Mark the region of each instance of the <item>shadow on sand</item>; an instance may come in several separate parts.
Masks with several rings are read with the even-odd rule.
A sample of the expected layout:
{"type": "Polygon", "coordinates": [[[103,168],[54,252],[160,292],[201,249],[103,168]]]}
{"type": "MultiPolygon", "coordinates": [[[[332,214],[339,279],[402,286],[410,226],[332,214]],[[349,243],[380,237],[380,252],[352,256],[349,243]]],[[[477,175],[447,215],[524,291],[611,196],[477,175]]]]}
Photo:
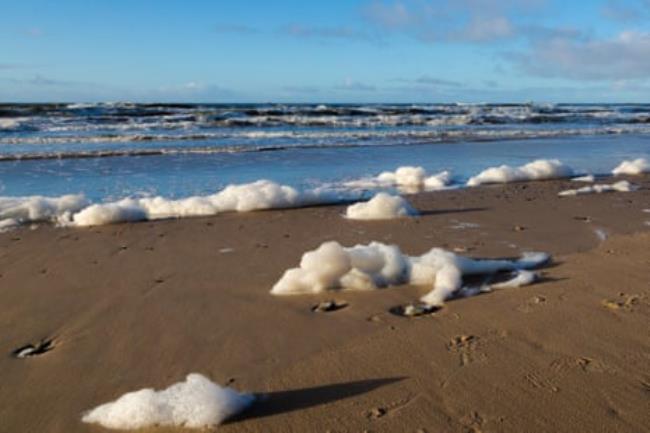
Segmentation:
{"type": "Polygon", "coordinates": [[[406,377],[398,377],[394,378],[374,379],[326,385],[308,388],[274,392],[256,395],[257,399],[251,408],[227,421],[228,424],[245,420],[262,418],[309,408],[341,400],[363,394],[374,390],[383,386],[402,381],[406,377]]]}

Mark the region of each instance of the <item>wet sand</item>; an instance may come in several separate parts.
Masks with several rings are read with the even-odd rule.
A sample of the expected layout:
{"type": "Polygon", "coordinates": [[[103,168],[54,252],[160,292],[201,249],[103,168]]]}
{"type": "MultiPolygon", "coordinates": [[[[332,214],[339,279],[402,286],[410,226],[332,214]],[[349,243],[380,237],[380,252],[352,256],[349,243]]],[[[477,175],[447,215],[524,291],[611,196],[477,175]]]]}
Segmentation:
{"type": "MultiPolygon", "coordinates": [[[[224,432],[522,432],[644,432],[650,424],[650,212],[650,176],[629,179],[642,186],[641,191],[558,198],[557,191],[584,186],[568,180],[491,186],[408,196],[422,214],[419,218],[360,223],[342,218],[343,206],[328,206],[180,220],[124,224],[85,229],[65,229],[43,226],[0,233],[0,432],[100,432],[106,429],[80,423],[81,412],[143,387],[164,388],[195,371],[242,391],[266,395],[249,411],[217,428],[224,432]],[[538,250],[553,253],[554,261],[537,285],[453,301],[433,316],[411,319],[390,315],[389,308],[415,300],[431,288],[401,287],[371,292],[288,297],[272,297],[268,291],[286,269],[297,265],[303,252],[313,249],[328,239],[347,245],[372,241],[397,244],[407,254],[419,254],[438,246],[474,257],[516,257],[523,251],[538,250]],[[43,340],[53,341],[51,351],[24,360],[10,356],[13,349],[43,340]],[[331,313],[312,313],[311,306],[329,298],[348,302],[348,307],[331,313]]],[[[163,432],[183,429],[150,429],[163,432]]]]}

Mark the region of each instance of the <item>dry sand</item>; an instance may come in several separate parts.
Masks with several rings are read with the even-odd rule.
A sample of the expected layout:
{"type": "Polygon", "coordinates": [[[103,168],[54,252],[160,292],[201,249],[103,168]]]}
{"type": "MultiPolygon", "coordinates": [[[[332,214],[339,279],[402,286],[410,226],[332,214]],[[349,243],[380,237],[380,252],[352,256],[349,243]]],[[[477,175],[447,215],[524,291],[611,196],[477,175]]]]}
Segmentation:
{"type": "MultiPolygon", "coordinates": [[[[243,391],[266,394],[249,412],[217,428],[224,432],[648,432],[650,424],[650,215],[650,176],[632,179],[644,187],[636,192],[557,198],[557,191],[582,185],[566,181],[515,184],[416,195],[408,198],[423,213],[420,218],[378,222],[357,222],[341,219],[341,205],[150,223],[125,224],[86,229],[28,228],[0,234],[0,432],[101,432],[105,429],[79,422],[82,412],[133,390],[148,387],[164,388],[194,371],[243,391]],[[450,302],[436,315],[410,320],[388,314],[389,308],[412,301],[430,288],[402,287],[367,293],[338,293],[314,296],[272,297],[268,291],[285,269],[296,266],[302,253],[329,239],[347,245],[375,240],[399,245],[405,253],[420,254],[436,245],[477,257],[511,257],[529,249],[552,252],[555,263],[544,271],[544,281],[533,286],[450,302]],[[53,350],[25,360],[11,357],[13,349],[42,339],[53,340],[53,350]],[[332,313],[311,313],[310,306],[327,299],[347,300],[349,307],[332,313]]],[[[182,429],[150,429],[164,432],[182,429]]]]}

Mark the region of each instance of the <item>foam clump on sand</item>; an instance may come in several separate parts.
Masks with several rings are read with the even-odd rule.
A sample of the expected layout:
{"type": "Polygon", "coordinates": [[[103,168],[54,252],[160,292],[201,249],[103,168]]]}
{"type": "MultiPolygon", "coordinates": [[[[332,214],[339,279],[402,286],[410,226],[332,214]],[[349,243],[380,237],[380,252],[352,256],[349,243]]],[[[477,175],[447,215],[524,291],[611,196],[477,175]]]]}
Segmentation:
{"type": "Polygon", "coordinates": [[[558,195],[561,197],[573,196],[589,194],[611,192],[629,192],[637,190],[638,187],[625,180],[624,181],[620,181],[613,184],[598,184],[575,189],[571,189],[559,192],[558,195]]]}
{"type": "Polygon", "coordinates": [[[484,184],[497,183],[507,183],[524,181],[541,180],[570,177],[574,175],[573,169],[557,160],[548,160],[540,159],[518,167],[513,167],[506,165],[489,168],[468,180],[467,186],[476,186],[484,184]]]}
{"type": "Polygon", "coordinates": [[[87,206],[88,202],[83,195],[65,195],[60,197],[47,197],[41,196],[19,197],[0,197],[0,226],[7,228],[27,223],[44,221],[57,222],[62,218],[80,210],[87,206]]]}
{"type": "Polygon", "coordinates": [[[303,255],[299,267],[287,270],[278,282],[273,286],[271,293],[277,295],[285,295],[311,293],[318,293],[330,290],[372,290],[405,284],[434,286],[432,290],[421,299],[425,304],[438,306],[443,305],[446,300],[459,296],[468,296],[468,292],[463,289],[462,277],[472,275],[486,275],[504,271],[513,271],[533,269],[546,263],[550,257],[544,253],[525,253],[519,260],[478,260],[464,257],[439,248],[434,248],[420,256],[410,256],[403,254],[397,246],[374,242],[364,245],[345,247],[334,241],[324,243],[318,248],[303,255]]]}
{"type": "Polygon", "coordinates": [[[417,215],[417,211],[403,198],[399,196],[395,196],[382,192],[377,194],[370,200],[366,202],[357,203],[349,206],[346,211],[346,216],[348,219],[363,220],[374,220],[391,219],[417,215]]]}
{"type": "Polygon", "coordinates": [[[322,193],[314,192],[300,193],[294,188],[265,180],[261,180],[247,184],[231,185],[215,194],[204,196],[196,196],[175,200],[162,197],[126,198],[113,202],[92,204],[82,195],[67,195],[59,197],[0,197],[0,230],[5,230],[26,223],[42,221],[49,221],[64,226],[96,226],[114,223],[173,218],[215,215],[224,212],[244,212],[267,209],[295,207],[333,199],[322,193]]]}
{"type": "Polygon", "coordinates": [[[586,175],[577,177],[571,179],[571,181],[576,182],[592,183],[595,182],[595,176],[593,175],[586,175]]]}
{"type": "Polygon", "coordinates": [[[449,171],[444,171],[430,176],[423,167],[403,166],[393,172],[389,171],[382,172],[378,176],[345,182],[344,186],[351,188],[376,188],[397,187],[407,192],[416,192],[420,190],[432,191],[446,188],[451,183],[451,175],[449,171]]]}
{"type": "Polygon", "coordinates": [[[77,226],[90,226],[101,225],[118,222],[215,215],[224,212],[245,212],[257,210],[276,208],[284,208],[301,205],[307,200],[293,188],[265,180],[261,180],[252,183],[239,185],[231,185],[216,194],[205,196],[197,196],[175,200],[168,199],[161,197],[134,199],[130,198],[111,203],[95,204],[73,215],[71,224],[77,226]]]}
{"type": "Polygon", "coordinates": [[[486,287],[490,290],[495,290],[516,288],[526,286],[534,283],[539,279],[539,275],[535,272],[528,270],[519,270],[512,279],[505,281],[506,282],[492,284],[486,287]]]}
{"type": "Polygon", "coordinates": [[[643,158],[637,158],[639,159],[628,161],[624,161],[612,171],[612,174],[617,176],[620,175],[638,175],[650,172],[650,162],[643,158]]]}
{"type": "Polygon", "coordinates": [[[149,388],[125,394],[116,400],[97,407],[83,414],[82,422],[98,424],[110,429],[139,429],[154,426],[171,426],[191,428],[209,428],[217,425],[248,407],[255,398],[248,394],[241,394],[230,388],[218,386],[203,375],[194,373],[187,376],[184,382],[177,383],[159,392],[149,388]]]}

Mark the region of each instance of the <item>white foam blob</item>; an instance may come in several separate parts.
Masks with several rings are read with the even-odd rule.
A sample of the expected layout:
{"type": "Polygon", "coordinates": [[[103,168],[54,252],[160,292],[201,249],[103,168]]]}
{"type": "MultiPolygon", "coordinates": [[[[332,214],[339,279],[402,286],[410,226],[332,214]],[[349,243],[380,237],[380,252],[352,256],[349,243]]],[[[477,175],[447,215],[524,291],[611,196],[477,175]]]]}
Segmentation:
{"type": "Polygon", "coordinates": [[[460,256],[440,248],[434,248],[420,256],[408,256],[402,253],[398,247],[377,242],[347,248],[334,241],[323,243],[318,249],[304,253],[299,267],[287,270],[278,282],[273,286],[271,293],[277,295],[285,295],[323,292],[329,290],[373,290],[390,286],[408,284],[433,286],[433,290],[420,299],[427,304],[439,306],[452,297],[462,295],[462,276],[473,275],[493,274],[497,272],[533,269],[540,266],[549,260],[549,255],[542,253],[526,253],[518,260],[477,260],[460,256]]]}
{"type": "Polygon", "coordinates": [[[18,129],[25,118],[0,118],[0,130],[11,130],[18,129]]]}
{"type": "Polygon", "coordinates": [[[476,186],[484,184],[497,183],[507,183],[523,181],[541,180],[570,177],[574,174],[573,169],[557,160],[546,160],[540,159],[519,167],[513,167],[506,165],[489,168],[468,180],[467,186],[476,186]]]}
{"type": "Polygon", "coordinates": [[[383,172],[376,178],[382,183],[386,183],[401,186],[410,186],[436,188],[441,188],[447,185],[450,179],[450,174],[447,170],[429,177],[423,167],[403,166],[392,172],[383,172]]]}
{"type": "Polygon", "coordinates": [[[188,375],[185,381],[173,385],[159,392],[149,388],[127,393],[112,402],[101,405],[85,413],[82,418],[82,422],[98,424],[110,429],[137,429],[155,426],[173,426],[191,428],[209,428],[217,425],[248,407],[255,398],[248,394],[241,394],[230,388],[219,386],[200,374],[194,373],[188,375]]]}
{"type": "Polygon", "coordinates": [[[409,216],[417,215],[417,211],[403,198],[399,196],[394,196],[384,192],[380,192],[370,200],[366,202],[357,203],[349,206],[346,211],[346,217],[350,219],[361,220],[373,220],[392,219],[409,216]]]}
{"type": "Polygon", "coordinates": [[[596,194],[608,192],[629,192],[637,190],[638,187],[625,180],[624,181],[620,181],[613,184],[599,184],[582,187],[583,188],[565,190],[558,193],[559,197],[575,196],[589,194],[596,194]]]}
{"type": "Polygon", "coordinates": [[[9,219],[0,220],[0,233],[4,233],[13,229],[19,226],[20,224],[18,221],[12,218],[7,218],[9,219]]]}
{"type": "Polygon", "coordinates": [[[429,176],[423,167],[403,166],[393,172],[389,171],[382,172],[377,176],[350,181],[343,183],[344,187],[356,189],[364,189],[396,187],[404,192],[432,191],[447,188],[451,181],[451,175],[449,171],[445,171],[429,176]]]}
{"type": "Polygon", "coordinates": [[[650,172],[650,162],[643,158],[639,158],[637,159],[628,161],[624,161],[612,171],[612,174],[617,176],[620,175],[638,175],[650,172]]]}
{"type": "Polygon", "coordinates": [[[68,224],[76,226],[96,226],[120,222],[142,221],[147,219],[147,211],[140,205],[139,200],[129,198],[114,202],[101,204],[94,204],[72,215],[68,224]]]}
{"type": "Polygon", "coordinates": [[[300,193],[293,188],[265,180],[260,180],[249,184],[231,185],[216,194],[204,196],[196,196],[175,200],[162,197],[144,198],[127,198],[107,203],[90,204],[83,195],[67,195],[59,197],[44,197],[40,196],[22,197],[0,197],[0,230],[5,230],[23,224],[41,221],[49,221],[65,226],[95,226],[113,223],[172,218],[215,215],[224,212],[245,212],[264,209],[296,207],[333,199],[325,193],[313,192],[300,193]]]}
{"type": "Polygon", "coordinates": [[[131,199],[124,199],[116,202],[93,205],[72,216],[72,224],[78,226],[89,226],[100,225],[117,222],[214,215],[228,211],[241,212],[274,208],[283,208],[301,205],[306,201],[306,197],[301,197],[299,193],[293,188],[265,180],[260,180],[252,183],[239,185],[231,185],[216,194],[207,196],[197,196],[176,200],[167,199],[162,197],[131,199]]]}
{"type": "Polygon", "coordinates": [[[584,175],[586,176],[582,176],[576,177],[571,179],[571,181],[578,182],[592,183],[595,182],[595,176],[593,175],[584,175]]]}
{"type": "Polygon", "coordinates": [[[27,197],[0,197],[0,225],[7,227],[28,223],[42,221],[47,221],[56,222],[69,215],[82,209],[89,204],[83,195],[65,195],[60,197],[31,196],[27,197]]]}
{"type": "Polygon", "coordinates": [[[488,286],[490,290],[509,289],[513,288],[517,288],[525,286],[532,284],[537,281],[539,277],[538,273],[532,271],[526,270],[519,270],[512,279],[499,283],[492,284],[488,286]]]}

